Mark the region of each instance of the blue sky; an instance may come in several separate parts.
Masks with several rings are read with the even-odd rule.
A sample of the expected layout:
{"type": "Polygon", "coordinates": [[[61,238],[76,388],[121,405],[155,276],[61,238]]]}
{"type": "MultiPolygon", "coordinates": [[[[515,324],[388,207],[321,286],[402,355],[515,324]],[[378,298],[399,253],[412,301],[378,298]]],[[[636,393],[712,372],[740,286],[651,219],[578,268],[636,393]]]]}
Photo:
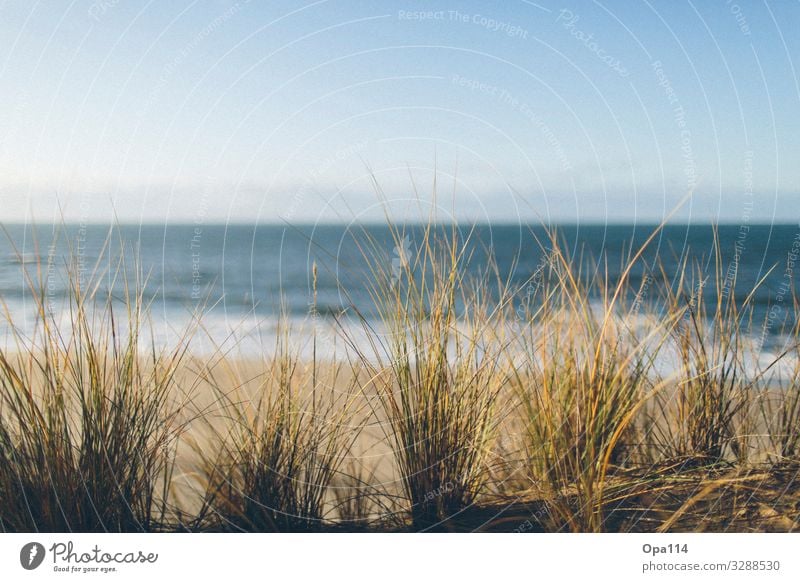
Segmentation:
{"type": "Polygon", "coordinates": [[[77,0],[70,2],[0,1],[0,197],[4,220],[46,220],[60,212],[69,220],[138,222],[320,221],[380,218],[382,198],[400,216],[416,197],[430,201],[434,174],[442,210],[470,220],[659,221],[691,190],[694,194],[677,215],[680,220],[739,222],[797,222],[800,217],[800,46],[800,2],[562,2],[402,2],[333,1],[301,2],[77,0]]]}

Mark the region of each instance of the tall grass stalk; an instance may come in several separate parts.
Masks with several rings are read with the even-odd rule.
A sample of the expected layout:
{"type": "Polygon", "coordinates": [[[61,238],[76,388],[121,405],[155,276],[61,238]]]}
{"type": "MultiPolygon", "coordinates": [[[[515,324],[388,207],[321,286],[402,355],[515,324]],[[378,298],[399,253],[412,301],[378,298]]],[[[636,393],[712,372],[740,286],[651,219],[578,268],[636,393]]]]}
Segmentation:
{"type": "Polygon", "coordinates": [[[609,473],[616,467],[628,464],[637,444],[633,437],[635,417],[647,399],[661,388],[653,383],[652,369],[655,356],[671,323],[667,320],[657,325],[643,337],[636,337],[624,320],[623,298],[628,295],[624,275],[615,287],[609,287],[606,279],[587,276],[563,254],[554,235],[545,272],[540,274],[537,292],[526,300],[523,332],[519,336],[523,360],[516,369],[515,386],[526,422],[526,456],[532,489],[548,502],[547,527],[552,530],[602,531],[605,527],[604,505],[609,473]],[[593,284],[599,292],[592,293],[593,284]]]}
{"type": "Polygon", "coordinates": [[[748,363],[747,356],[758,356],[749,352],[745,337],[752,325],[749,317],[752,299],[760,283],[741,302],[736,299],[736,278],[724,267],[719,242],[715,240],[713,252],[714,272],[706,277],[699,266],[693,269],[683,263],[674,286],[664,286],[666,310],[681,319],[672,334],[677,350],[677,377],[675,394],[663,395],[672,402],[664,402],[663,407],[672,417],[662,424],[671,434],[661,444],[672,458],[682,458],[691,465],[719,462],[733,458],[745,461],[750,453],[752,430],[751,414],[761,378],[753,357],[748,363]],[[714,294],[708,299],[709,287],[714,294]]]}
{"type": "Polygon", "coordinates": [[[182,429],[171,401],[177,371],[185,352],[185,343],[168,352],[140,349],[142,322],[147,319],[141,279],[130,289],[127,284],[123,256],[109,275],[112,287],[102,292],[97,269],[84,290],[81,276],[74,268],[67,271],[66,315],[58,318],[52,309],[47,280],[40,267],[37,274],[26,273],[36,311],[33,336],[14,326],[9,309],[5,309],[11,337],[0,356],[0,531],[153,531],[167,526],[169,485],[175,441],[182,429]],[[121,302],[111,295],[115,286],[124,290],[121,302]]]}
{"type": "Polygon", "coordinates": [[[200,527],[233,531],[266,531],[270,532],[309,531],[324,527],[329,521],[333,495],[331,489],[363,425],[359,417],[358,405],[353,398],[353,386],[359,370],[348,370],[345,377],[341,364],[332,363],[325,374],[318,369],[319,363],[313,359],[308,370],[291,344],[288,324],[284,323],[278,333],[276,354],[267,363],[266,371],[253,378],[243,378],[230,368],[221,382],[212,374],[210,386],[221,404],[219,418],[208,418],[211,437],[203,444],[211,447],[212,453],[204,453],[206,493],[197,521],[200,527]]]}
{"type": "MultiPolygon", "coordinates": [[[[789,467],[800,468],[800,321],[791,330],[790,337],[794,341],[785,351],[782,358],[783,368],[772,377],[776,380],[774,385],[763,390],[764,394],[761,400],[761,419],[767,438],[769,449],[768,458],[773,466],[779,468],[789,467]]],[[[795,301],[795,313],[800,312],[795,301]]]]}
{"type": "Polygon", "coordinates": [[[444,527],[446,520],[475,502],[486,487],[487,461],[496,434],[498,397],[509,375],[501,357],[502,343],[495,320],[505,299],[502,285],[492,290],[490,273],[470,281],[466,274],[470,244],[469,235],[462,237],[457,229],[429,222],[424,228],[411,233],[392,225],[392,242],[401,260],[393,260],[375,239],[369,239],[362,248],[370,269],[369,290],[384,329],[376,334],[364,318],[368,333],[375,339],[370,351],[354,346],[371,379],[363,392],[377,401],[374,410],[393,449],[404,492],[410,507],[412,526],[416,531],[444,527]]]}

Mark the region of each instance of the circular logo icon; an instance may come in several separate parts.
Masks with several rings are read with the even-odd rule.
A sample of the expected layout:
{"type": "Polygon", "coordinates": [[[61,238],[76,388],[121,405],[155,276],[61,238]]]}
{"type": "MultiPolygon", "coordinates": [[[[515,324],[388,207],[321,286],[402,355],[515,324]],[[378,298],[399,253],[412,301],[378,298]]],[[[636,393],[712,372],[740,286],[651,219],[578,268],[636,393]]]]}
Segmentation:
{"type": "Polygon", "coordinates": [[[42,544],[35,542],[30,542],[23,546],[20,552],[20,562],[23,568],[27,570],[33,570],[41,565],[45,557],[45,549],[42,544]]]}

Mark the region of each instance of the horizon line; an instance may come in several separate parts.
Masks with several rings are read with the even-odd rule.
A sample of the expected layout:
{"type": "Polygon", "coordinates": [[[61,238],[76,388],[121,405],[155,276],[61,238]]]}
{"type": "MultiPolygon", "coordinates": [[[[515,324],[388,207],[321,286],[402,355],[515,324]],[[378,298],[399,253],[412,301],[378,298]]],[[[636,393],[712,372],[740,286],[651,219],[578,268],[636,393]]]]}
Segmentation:
{"type": "Polygon", "coordinates": [[[502,227],[515,226],[533,227],[544,226],[662,226],[796,226],[800,229],[800,220],[753,221],[713,220],[704,219],[695,221],[675,220],[664,222],[648,219],[643,221],[627,220],[610,220],[606,221],[592,220],[581,221],[569,220],[554,220],[547,223],[540,221],[520,221],[506,220],[488,221],[484,220],[468,221],[420,221],[416,220],[392,222],[377,220],[351,221],[321,221],[317,222],[307,221],[288,222],[284,221],[247,221],[243,220],[217,221],[196,221],[186,220],[164,221],[129,221],[125,220],[109,221],[90,220],[86,221],[0,221],[0,228],[8,226],[29,226],[33,227],[52,226],[119,226],[123,227],[140,226],[213,227],[225,226],[304,227],[336,226],[343,227],[355,225],[362,226],[388,226],[392,225],[415,226],[435,225],[494,226],[502,227]]]}

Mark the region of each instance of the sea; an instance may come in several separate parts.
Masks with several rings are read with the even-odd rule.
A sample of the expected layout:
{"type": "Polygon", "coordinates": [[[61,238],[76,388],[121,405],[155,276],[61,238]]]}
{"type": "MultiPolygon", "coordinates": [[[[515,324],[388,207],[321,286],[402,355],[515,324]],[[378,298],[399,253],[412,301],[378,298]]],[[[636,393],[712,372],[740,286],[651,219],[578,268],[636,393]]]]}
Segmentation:
{"type": "MultiPolygon", "coordinates": [[[[5,224],[0,239],[0,295],[6,311],[0,332],[9,339],[12,325],[24,334],[33,335],[38,319],[34,294],[40,294],[57,321],[70,317],[70,287],[78,280],[83,290],[94,289],[99,298],[109,293],[118,301],[139,288],[147,305],[148,339],[164,346],[186,337],[186,330],[191,328],[190,349],[201,354],[221,347],[251,355],[271,352],[282,319],[298,330],[324,330],[322,349],[332,350],[340,339],[342,325],[378,324],[370,289],[375,277],[375,261],[384,261],[388,273],[419,250],[424,235],[423,226],[405,225],[400,241],[386,225],[205,224],[77,224],[41,225],[5,224]]],[[[800,277],[800,224],[709,225],[595,224],[530,225],[522,224],[461,224],[454,227],[471,252],[466,268],[477,276],[486,273],[488,267],[523,295],[546,265],[551,251],[551,232],[556,232],[563,253],[582,267],[583,275],[599,275],[613,282],[619,279],[630,258],[646,245],[630,274],[630,288],[641,294],[639,300],[658,313],[658,297],[663,297],[664,274],[675,286],[682,265],[688,265],[695,285],[703,285],[705,298],[714,298],[716,281],[724,280],[735,300],[750,304],[749,331],[766,349],[779,350],[788,340],[790,327],[795,324],[794,292],[800,277]]],[[[449,233],[452,225],[439,225],[449,233]]]]}

